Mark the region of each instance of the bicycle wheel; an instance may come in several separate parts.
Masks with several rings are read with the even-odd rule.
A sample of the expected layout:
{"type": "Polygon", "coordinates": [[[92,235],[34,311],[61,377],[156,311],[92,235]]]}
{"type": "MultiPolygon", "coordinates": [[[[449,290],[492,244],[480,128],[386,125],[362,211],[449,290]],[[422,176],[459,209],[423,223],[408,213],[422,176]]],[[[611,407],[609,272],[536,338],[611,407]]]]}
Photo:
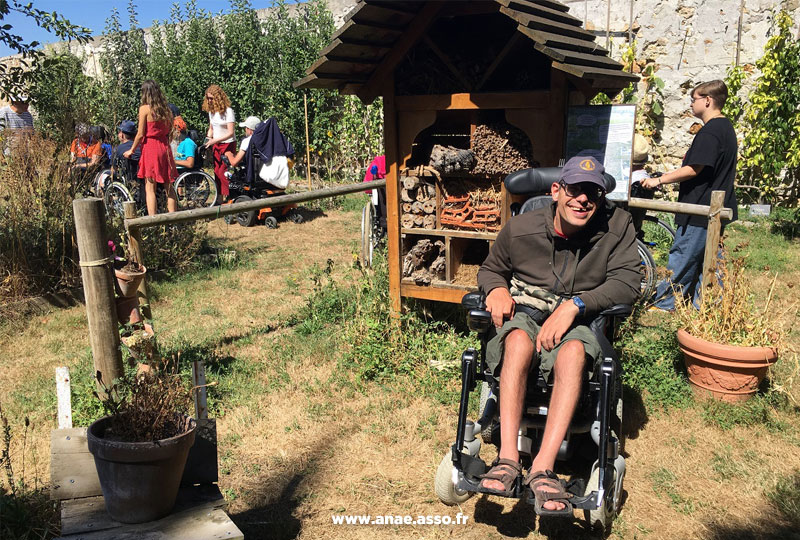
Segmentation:
{"type": "Polygon", "coordinates": [[[641,286],[640,299],[648,301],[654,292],[657,274],[655,261],[646,244],[637,238],[637,248],[641,261],[640,265],[641,281],[641,286]]]}
{"type": "Polygon", "coordinates": [[[125,185],[119,182],[113,182],[107,186],[104,195],[104,200],[106,211],[109,216],[124,217],[123,202],[133,201],[133,198],[125,185]]]}
{"type": "Polygon", "coordinates": [[[178,204],[181,209],[191,209],[209,207],[217,204],[218,192],[216,184],[213,178],[203,170],[194,170],[185,172],[179,176],[175,183],[175,188],[178,200],[178,204]]]}
{"type": "Polygon", "coordinates": [[[369,268],[372,263],[372,257],[375,244],[374,239],[374,227],[373,225],[375,213],[375,208],[370,200],[364,207],[362,211],[361,230],[361,241],[360,260],[362,267],[369,268]]]}

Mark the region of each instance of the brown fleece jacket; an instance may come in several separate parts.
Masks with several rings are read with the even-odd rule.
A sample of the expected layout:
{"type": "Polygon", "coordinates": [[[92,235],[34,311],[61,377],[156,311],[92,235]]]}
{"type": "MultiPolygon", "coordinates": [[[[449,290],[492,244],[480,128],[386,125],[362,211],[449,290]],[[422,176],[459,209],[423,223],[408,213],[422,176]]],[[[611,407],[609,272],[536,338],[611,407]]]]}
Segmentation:
{"type": "Polygon", "coordinates": [[[616,304],[632,304],[638,297],[641,285],[640,262],[636,244],[635,230],[629,212],[608,203],[600,208],[583,230],[568,239],[561,238],[554,231],[554,204],[516,216],[501,230],[477,276],[480,289],[488,294],[495,287],[508,288],[512,275],[531,285],[542,287],[566,298],[577,296],[586,304],[586,314],[593,314],[616,304]]]}

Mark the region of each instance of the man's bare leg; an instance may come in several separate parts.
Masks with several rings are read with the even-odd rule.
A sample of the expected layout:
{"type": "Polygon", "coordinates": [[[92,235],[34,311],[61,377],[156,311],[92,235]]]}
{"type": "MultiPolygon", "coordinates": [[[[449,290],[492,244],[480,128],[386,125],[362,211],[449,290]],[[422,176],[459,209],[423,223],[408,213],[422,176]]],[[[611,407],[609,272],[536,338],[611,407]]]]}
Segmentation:
{"type": "MultiPolygon", "coordinates": [[[[534,459],[530,471],[535,472],[549,470],[553,470],[558,451],[565,436],[575,410],[580,394],[585,358],[585,352],[583,343],[577,340],[570,340],[562,345],[558,352],[553,372],[553,388],[544,432],[541,445],[538,453],[534,459]]],[[[546,501],[543,507],[548,510],[560,510],[564,508],[564,503],[552,501],[546,501]]],[[[543,486],[542,490],[550,492],[554,491],[543,486]]]]}
{"type": "MultiPolygon", "coordinates": [[[[527,377],[534,350],[533,343],[523,330],[514,329],[505,338],[504,354],[500,377],[500,410],[501,444],[499,457],[519,462],[519,454],[517,446],[517,440],[521,418],[523,404],[527,383],[527,377]]],[[[485,479],[483,483],[484,488],[496,490],[504,490],[503,484],[496,480],[485,479]]]]}

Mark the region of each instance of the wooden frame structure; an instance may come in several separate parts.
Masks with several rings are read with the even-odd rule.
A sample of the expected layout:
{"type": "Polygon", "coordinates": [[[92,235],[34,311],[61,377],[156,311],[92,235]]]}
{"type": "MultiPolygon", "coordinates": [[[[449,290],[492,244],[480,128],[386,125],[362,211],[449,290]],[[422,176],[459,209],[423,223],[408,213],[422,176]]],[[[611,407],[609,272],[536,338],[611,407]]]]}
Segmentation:
{"type": "Polygon", "coordinates": [[[496,237],[496,230],[461,230],[441,224],[443,194],[450,180],[482,182],[499,194],[500,226],[508,219],[511,199],[505,192],[499,175],[461,175],[423,179],[436,189],[436,225],[401,227],[403,176],[419,162],[414,155],[439,134],[451,145],[466,148],[479,125],[498,121],[524,133],[530,140],[533,155],[540,166],[555,166],[563,156],[566,107],[585,103],[600,91],[613,95],[639,77],[621,70],[623,66],[607,56],[607,51],[595,43],[595,36],[581,27],[582,21],[570,15],[568,7],[554,0],[389,1],[385,0],[361,0],[347,16],[344,23],[295,87],[335,89],[344,94],[356,95],[367,104],[382,95],[384,107],[384,140],[386,156],[389,283],[393,311],[401,310],[401,296],[458,303],[465,291],[474,289],[475,283],[465,283],[460,271],[467,260],[477,264],[496,237]],[[421,285],[403,275],[403,260],[412,243],[425,238],[444,246],[445,268],[443,278],[421,285]]]}

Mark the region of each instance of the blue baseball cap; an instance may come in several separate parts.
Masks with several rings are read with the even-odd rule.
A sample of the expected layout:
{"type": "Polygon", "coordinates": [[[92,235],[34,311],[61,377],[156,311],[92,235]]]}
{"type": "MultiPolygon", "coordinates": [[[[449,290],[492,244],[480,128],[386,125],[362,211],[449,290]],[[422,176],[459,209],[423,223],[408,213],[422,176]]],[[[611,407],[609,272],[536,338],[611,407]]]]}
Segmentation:
{"type": "Polygon", "coordinates": [[[118,130],[128,135],[135,135],[137,131],[136,125],[133,121],[129,120],[123,120],[118,127],[118,130]]]}
{"type": "Polygon", "coordinates": [[[588,182],[596,184],[606,190],[607,188],[604,178],[604,166],[593,157],[589,156],[575,156],[567,161],[562,170],[560,180],[566,184],[574,184],[584,182],[588,182]]]}

